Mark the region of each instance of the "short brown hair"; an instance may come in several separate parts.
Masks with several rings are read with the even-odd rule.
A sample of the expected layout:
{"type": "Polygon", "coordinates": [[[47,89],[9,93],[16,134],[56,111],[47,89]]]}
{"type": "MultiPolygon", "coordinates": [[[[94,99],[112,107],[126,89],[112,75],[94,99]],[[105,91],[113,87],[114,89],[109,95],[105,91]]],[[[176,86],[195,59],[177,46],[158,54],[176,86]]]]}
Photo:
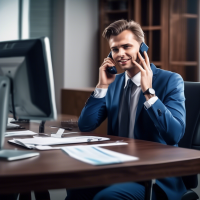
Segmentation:
{"type": "Polygon", "coordinates": [[[108,40],[109,40],[112,35],[116,36],[118,35],[125,30],[130,30],[134,35],[136,40],[140,43],[144,42],[144,33],[140,25],[134,21],[129,21],[129,22],[126,20],[119,20],[112,23],[107,27],[105,29],[103,32],[102,36],[108,40]]]}

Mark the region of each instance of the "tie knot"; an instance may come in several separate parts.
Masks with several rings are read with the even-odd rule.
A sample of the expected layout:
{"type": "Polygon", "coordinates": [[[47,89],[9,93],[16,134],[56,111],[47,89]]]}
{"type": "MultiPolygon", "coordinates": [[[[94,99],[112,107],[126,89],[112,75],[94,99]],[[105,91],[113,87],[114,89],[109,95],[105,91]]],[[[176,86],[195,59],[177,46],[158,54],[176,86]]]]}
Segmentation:
{"type": "Polygon", "coordinates": [[[127,88],[131,88],[133,85],[134,84],[132,80],[130,78],[127,82],[127,88]]]}

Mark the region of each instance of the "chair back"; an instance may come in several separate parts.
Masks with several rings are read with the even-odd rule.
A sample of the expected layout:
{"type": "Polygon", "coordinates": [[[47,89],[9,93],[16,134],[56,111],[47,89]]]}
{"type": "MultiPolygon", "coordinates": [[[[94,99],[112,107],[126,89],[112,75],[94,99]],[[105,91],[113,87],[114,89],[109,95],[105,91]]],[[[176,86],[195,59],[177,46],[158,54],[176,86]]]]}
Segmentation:
{"type": "MultiPolygon", "coordinates": [[[[185,94],[186,102],[185,100],[186,114],[186,128],[185,133],[183,137],[180,141],[178,145],[180,147],[188,148],[193,149],[200,150],[200,83],[198,82],[184,82],[185,90],[185,94]]],[[[182,178],[187,189],[196,188],[198,184],[198,182],[197,175],[191,175],[193,176],[188,176],[182,177],[182,178]]]]}

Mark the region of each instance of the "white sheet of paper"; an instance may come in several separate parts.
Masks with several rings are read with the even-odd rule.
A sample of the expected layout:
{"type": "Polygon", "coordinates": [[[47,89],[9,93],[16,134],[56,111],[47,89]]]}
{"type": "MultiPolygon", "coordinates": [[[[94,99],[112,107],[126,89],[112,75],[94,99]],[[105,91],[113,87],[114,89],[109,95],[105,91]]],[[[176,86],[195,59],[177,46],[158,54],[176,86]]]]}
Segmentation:
{"type": "Polygon", "coordinates": [[[65,135],[69,134],[80,133],[78,132],[67,132],[62,134],[65,135]]]}
{"type": "MultiPolygon", "coordinates": [[[[15,140],[9,140],[10,143],[12,143],[20,145],[26,147],[30,149],[35,149],[44,151],[45,150],[56,150],[61,149],[67,147],[69,146],[59,147],[54,147],[45,145],[45,146],[28,145],[26,143],[26,145],[22,143],[20,143],[15,140]]],[[[88,145],[91,146],[109,146],[124,145],[128,145],[128,143],[122,142],[114,142],[112,143],[98,144],[88,145]]]]}
{"type": "Polygon", "coordinates": [[[62,138],[63,132],[64,134],[65,129],[59,128],[59,129],[56,134],[51,134],[51,137],[62,138]]]}
{"type": "Polygon", "coordinates": [[[10,123],[8,124],[7,124],[6,128],[8,129],[12,129],[16,127],[19,127],[19,125],[10,123]]]}
{"type": "MultiPolygon", "coordinates": [[[[70,147],[68,146],[62,147],[58,147],[44,146],[36,146],[34,147],[38,150],[52,150],[56,149],[54,150],[61,149],[66,147],[70,147]]],[[[87,145],[88,146],[109,146],[124,145],[128,145],[128,143],[122,142],[114,142],[116,143],[111,143],[101,144],[87,145]]],[[[75,145],[78,146],[80,145],[75,145]]]]}
{"type": "Polygon", "coordinates": [[[101,165],[112,164],[121,163],[129,161],[134,161],[138,160],[138,157],[131,156],[124,154],[101,148],[102,147],[93,146],[89,145],[85,146],[80,146],[75,146],[65,147],[61,149],[68,154],[70,156],[81,161],[94,165],[101,165]]]}
{"type": "Polygon", "coordinates": [[[12,118],[8,118],[8,124],[12,121],[16,121],[12,118]]]}
{"type": "Polygon", "coordinates": [[[26,131],[21,131],[7,132],[5,133],[5,137],[18,136],[32,136],[38,134],[29,130],[24,130],[26,131]]]}
{"type": "Polygon", "coordinates": [[[15,120],[12,118],[8,118],[7,127],[7,129],[11,128],[9,129],[13,128],[18,127],[21,125],[10,123],[10,122],[15,120]]]}
{"type": "Polygon", "coordinates": [[[47,145],[51,145],[68,144],[77,143],[92,142],[101,141],[110,140],[110,138],[103,137],[91,136],[79,136],[75,137],[59,138],[43,137],[39,137],[23,139],[16,139],[14,140],[24,144],[33,145],[42,145],[40,146],[47,145]]]}
{"type": "Polygon", "coordinates": [[[16,141],[15,139],[11,140],[8,140],[8,142],[16,144],[30,149],[35,149],[35,145],[24,144],[19,142],[20,141],[16,141]]]}

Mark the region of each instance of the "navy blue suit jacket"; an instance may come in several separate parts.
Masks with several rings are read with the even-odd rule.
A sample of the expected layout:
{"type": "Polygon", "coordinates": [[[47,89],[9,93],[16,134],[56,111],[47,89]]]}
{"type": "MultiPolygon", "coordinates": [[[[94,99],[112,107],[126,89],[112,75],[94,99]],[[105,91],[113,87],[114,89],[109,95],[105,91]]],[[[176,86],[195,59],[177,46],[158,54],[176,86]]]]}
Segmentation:
{"type": "MultiPolygon", "coordinates": [[[[156,142],[169,145],[177,146],[185,131],[185,120],[186,116],[185,108],[184,85],[183,79],[178,74],[156,68],[155,65],[151,64],[151,68],[153,72],[153,87],[156,92],[158,99],[147,111],[144,107],[144,103],[146,100],[141,91],[136,114],[134,132],[134,138],[144,140],[156,142]]],[[[106,96],[103,98],[95,98],[91,95],[82,111],[78,122],[80,130],[84,132],[92,131],[96,128],[108,117],[108,135],[118,135],[118,115],[121,96],[125,81],[125,74],[123,73],[116,76],[115,80],[109,87],[106,96]]],[[[180,199],[182,194],[187,191],[181,177],[171,177],[162,179],[156,180],[156,184],[164,190],[168,197],[168,199],[180,199]]]]}

